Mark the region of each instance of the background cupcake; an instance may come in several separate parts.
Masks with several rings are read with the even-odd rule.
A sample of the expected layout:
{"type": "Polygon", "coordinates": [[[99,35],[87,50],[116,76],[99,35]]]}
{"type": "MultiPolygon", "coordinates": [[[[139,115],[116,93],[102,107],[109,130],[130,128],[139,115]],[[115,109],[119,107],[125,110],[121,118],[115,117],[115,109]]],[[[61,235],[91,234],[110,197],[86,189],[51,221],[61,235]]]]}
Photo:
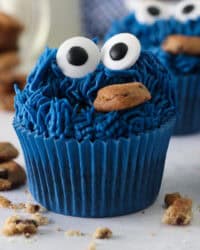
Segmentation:
{"type": "Polygon", "coordinates": [[[108,37],[121,32],[129,32],[138,36],[142,44],[143,48],[152,50],[157,55],[159,59],[171,72],[178,93],[179,105],[179,113],[175,130],[175,134],[187,134],[200,131],[200,117],[198,112],[200,104],[199,71],[200,73],[200,53],[198,44],[200,44],[200,0],[192,1],[186,0],[177,4],[173,3],[168,3],[156,1],[150,1],[138,2],[136,6],[130,1],[129,7],[133,9],[133,13],[128,16],[120,22],[114,24],[109,33],[108,37]]]}
{"type": "Polygon", "coordinates": [[[159,192],[169,140],[173,129],[176,111],[175,95],[170,76],[166,70],[151,53],[141,52],[139,41],[133,36],[129,34],[119,34],[106,42],[100,52],[94,41],[81,37],[72,38],[63,43],[59,49],[46,49],[27,81],[27,85],[23,91],[16,89],[16,113],[14,121],[14,125],[23,149],[27,168],[30,189],[35,199],[50,210],[68,215],[88,217],[101,217],[123,215],[143,209],[153,203],[159,192]]]}

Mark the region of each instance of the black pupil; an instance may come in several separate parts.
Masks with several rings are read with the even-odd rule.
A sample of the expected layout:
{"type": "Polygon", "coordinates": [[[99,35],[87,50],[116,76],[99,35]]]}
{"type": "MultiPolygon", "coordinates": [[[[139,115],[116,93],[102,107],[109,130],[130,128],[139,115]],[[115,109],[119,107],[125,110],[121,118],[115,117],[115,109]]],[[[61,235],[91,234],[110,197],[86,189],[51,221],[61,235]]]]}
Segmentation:
{"type": "Polygon", "coordinates": [[[151,7],[148,7],[147,11],[148,11],[150,15],[155,16],[159,16],[160,15],[160,11],[159,8],[158,8],[154,6],[149,6],[151,7]]]}
{"type": "Polygon", "coordinates": [[[122,43],[118,43],[116,44],[111,48],[110,53],[110,57],[113,59],[111,60],[117,61],[123,59],[126,55],[128,50],[128,46],[126,44],[122,43]]]}
{"type": "Polygon", "coordinates": [[[184,14],[188,14],[192,12],[195,8],[196,7],[192,4],[188,5],[183,8],[183,12],[184,14]]]}
{"type": "Polygon", "coordinates": [[[88,55],[86,51],[82,48],[78,46],[74,46],[76,47],[72,47],[69,51],[67,55],[67,59],[69,63],[75,66],[80,66],[84,65],[87,61],[88,59],[88,55]]]}

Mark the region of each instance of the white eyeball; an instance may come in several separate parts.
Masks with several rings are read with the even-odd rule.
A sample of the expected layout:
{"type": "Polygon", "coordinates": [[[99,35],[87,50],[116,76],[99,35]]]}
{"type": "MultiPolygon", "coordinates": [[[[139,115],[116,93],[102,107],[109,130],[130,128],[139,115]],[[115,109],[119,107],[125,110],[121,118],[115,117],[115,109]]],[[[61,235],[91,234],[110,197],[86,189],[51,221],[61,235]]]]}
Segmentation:
{"type": "Polygon", "coordinates": [[[139,41],[134,35],[127,33],[122,33],[114,36],[105,43],[101,51],[102,59],[102,61],[106,67],[112,70],[122,70],[127,69],[134,65],[138,59],[140,55],[141,51],[141,46],[139,41]]]}
{"type": "Polygon", "coordinates": [[[171,15],[171,7],[169,4],[161,2],[154,0],[139,1],[133,0],[126,0],[126,5],[128,10],[130,11],[134,11],[136,18],[140,23],[149,24],[153,24],[156,20],[161,19],[168,19],[171,15]]]}
{"type": "Polygon", "coordinates": [[[175,18],[180,21],[183,22],[187,21],[188,20],[194,20],[200,17],[200,1],[198,0],[186,0],[181,2],[177,5],[177,7],[175,13],[175,18]]]}
{"type": "Polygon", "coordinates": [[[57,52],[56,59],[58,65],[65,76],[73,78],[81,78],[85,76],[89,73],[91,73],[95,71],[100,61],[100,57],[101,57],[99,48],[97,46],[93,41],[87,38],[83,37],[75,37],[65,41],[59,48],[57,52]]]}

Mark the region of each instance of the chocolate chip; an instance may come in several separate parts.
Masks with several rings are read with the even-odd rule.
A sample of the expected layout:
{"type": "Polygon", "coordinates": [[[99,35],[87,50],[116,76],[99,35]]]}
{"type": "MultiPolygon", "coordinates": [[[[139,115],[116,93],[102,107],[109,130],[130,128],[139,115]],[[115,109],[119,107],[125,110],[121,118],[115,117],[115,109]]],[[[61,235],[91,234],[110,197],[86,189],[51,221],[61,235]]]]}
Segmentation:
{"type": "Polygon", "coordinates": [[[16,220],[15,223],[18,224],[23,223],[23,221],[21,220],[16,220]]]}
{"type": "Polygon", "coordinates": [[[0,178],[3,179],[8,179],[8,170],[6,169],[1,169],[0,167],[0,178]]]}
{"type": "Polygon", "coordinates": [[[179,225],[183,225],[185,220],[185,217],[181,216],[177,218],[176,224],[179,225]]]}

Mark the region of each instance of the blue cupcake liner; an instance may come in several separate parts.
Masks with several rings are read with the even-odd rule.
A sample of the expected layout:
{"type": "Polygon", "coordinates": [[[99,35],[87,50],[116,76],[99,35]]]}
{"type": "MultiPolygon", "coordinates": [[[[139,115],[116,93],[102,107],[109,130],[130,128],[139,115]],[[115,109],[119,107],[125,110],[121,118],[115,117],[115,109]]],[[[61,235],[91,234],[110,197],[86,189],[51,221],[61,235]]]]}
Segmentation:
{"type": "Polygon", "coordinates": [[[175,76],[175,82],[177,90],[178,98],[178,112],[177,119],[174,132],[174,135],[184,135],[189,134],[196,133],[200,131],[200,111],[199,113],[200,107],[200,75],[196,74],[195,75],[175,76]]]}
{"type": "Polygon", "coordinates": [[[165,159],[170,137],[173,131],[175,120],[174,118],[160,128],[137,136],[133,136],[129,139],[121,138],[117,140],[110,140],[106,141],[98,140],[94,142],[88,141],[79,142],[73,139],[66,140],[60,139],[44,138],[15,125],[15,129],[21,143],[26,163],[30,191],[35,199],[45,207],[50,210],[62,214],[81,217],[110,217],[128,214],[134,212],[144,209],[154,202],[159,192],[163,174],[165,159]]]}

